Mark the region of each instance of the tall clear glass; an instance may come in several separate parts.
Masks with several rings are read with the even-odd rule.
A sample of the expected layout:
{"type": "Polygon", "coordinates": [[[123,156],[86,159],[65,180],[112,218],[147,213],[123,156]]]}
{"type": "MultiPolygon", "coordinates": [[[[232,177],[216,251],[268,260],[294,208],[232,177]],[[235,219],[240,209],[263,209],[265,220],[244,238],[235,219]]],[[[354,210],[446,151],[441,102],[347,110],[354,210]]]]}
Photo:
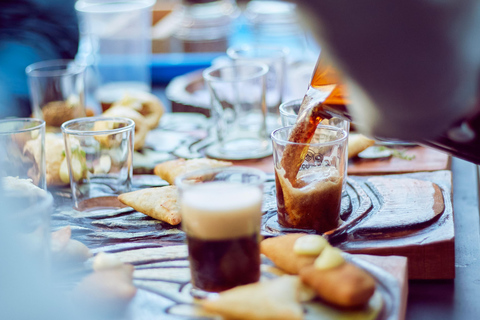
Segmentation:
{"type": "Polygon", "coordinates": [[[79,20],[80,36],[80,45],[76,60],[87,66],[87,71],[89,102],[100,104],[104,110],[115,101],[120,99],[127,91],[151,91],[150,65],[151,59],[151,46],[152,10],[155,0],[79,0],[75,6],[79,20]]]}
{"type": "Polygon", "coordinates": [[[270,68],[266,76],[266,94],[267,116],[267,130],[269,133],[275,129],[280,127],[279,110],[279,106],[283,101],[286,67],[286,57],[288,53],[288,49],[284,47],[263,45],[241,45],[243,46],[231,47],[227,50],[228,56],[236,62],[259,62],[264,63],[270,68]]]}
{"type": "Polygon", "coordinates": [[[271,154],[271,148],[266,131],[266,103],[265,98],[267,66],[264,64],[252,62],[225,66],[211,67],[204,70],[203,75],[211,96],[211,112],[214,122],[214,126],[218,142],[206,148],[206,152],[210,157],[235,160],[264,157],[271,154]]]}

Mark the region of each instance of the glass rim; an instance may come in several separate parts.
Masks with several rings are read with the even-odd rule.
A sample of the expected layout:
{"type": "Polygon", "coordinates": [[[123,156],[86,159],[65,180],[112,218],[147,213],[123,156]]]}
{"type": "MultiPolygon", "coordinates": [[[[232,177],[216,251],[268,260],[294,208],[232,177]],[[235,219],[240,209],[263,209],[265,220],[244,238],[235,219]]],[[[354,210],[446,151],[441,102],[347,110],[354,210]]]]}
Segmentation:
{"type": "Polygon", "coordinates": [[[109,135],[129,131],[135,127],[135,122],[129,118],[115,117],[102,117],[98,116],[96,117],[86,117],[74,119],[64,122],[61,126],[62,131],[64,134],[79,135],[89,136],[104,135],[109,135]],[[75,124],[87,123],[91,122],[92,123],[100,121],[112,121],[116,122],[125,123],[126,125],[125,127],[95,131],[91,130],[86,130],[72,129],[68,127],[75,124]]]}
{"type": "Polygon", "coordinates": [[[303,99],[299,98],[301,99],[296,99],[284,102],[281,105],[280,103],[279,110],[280,114],[286,117],[291,118],[297,118],[299,114],[295,114],[286,112],[284,108],[288,105],[301,105],[303,99]]]}
{"type": "Polygon", "coordinates": [[[182,174],[175,179],[174,185],[178,187],[180,190],[192,187],[200,183],[185,183],[184,180],[210,174],[218,173],[222,172],[245,173],[251,173],[257,175],[259,178],[257,182],[241,183],[246,185],[259,186],[263,184],[266,180],[266,173],[259,169],[250,167],[242,166],[231,166],[227,167],[219,167],[215,168],[201,169],[189,172],[182,174]]]}
{"type": "Polygon", "coordinates": [[[290,130],[294,127],[292,124],[291,126],[287,126],[279,128],[275,130],[271,133],[271,140],[278,144],[285,145],[289,144],[292,145],[311,146],[315,147],[328,146],[334,145],[342,142],[347,139],[348,135],[347,131],[341,128],[336,127],[328,125],[318,125],[316,129],[320,128],[327,129],[331,131],[342,132],[342,137],[334,139],[334,140],[326,142],[309,143],[305,143],[293,142],[286,139],[282,139],[274,136],[275,134],[281,131],[290,130]]]}
{"type": "Polygon", "coordinates": [[[114,13],[127,12],[149,8],[155,4],[156,0],[115,0],[100,2],[91,2],[80,0],[75,3],[75,10],[80,13],[97,14],[103,14],[114,13]],[[137,6],[133,8],[119,8],[115,10],[111,10],[112,6],[116,4],[133,4],[137,6]],[[92,10],[92,8],[103,8],[101,7],[108,8],[107,10],[92,10]]]}
{"type": "Polygon", "coordinates": [[[36,130],[40,130],[45,127],[45,121],[41,119],[33,118],[13,118],[9,119],[0,119],[0,127],[1,129],[1,124],[8,123],[33,123],[33,122],[37,123],[36,125],[31,127],[14,130],[5,130],[0,129],[0,135],[11,134],[12,134],[35,131],[36,130]]]}
{"type": "Polygon", "coordinates": [[[63,76],[76,75],[80,74],[84,71],[85,67],[79,64],[76,60],[72,59],[55,59],[51,60],[46,60],[33,63],[29,65],[25,69],[25,73],[30,77],[58,77],[63,76]],[[43,69],[52,67],[63,67],[62,69],[50,70],[41,70],[43,69]],[[68,66],[74,66],[74,68],[69,69],[68,66]]]}
{"type": "Polygon", "coordinates": [[[249,59],[280,58],[285,58],[289,52],[289,48],[284,46],[259,44],[259,45],[244,44],[240,45],[233,46],[228,48],[226,52],[228,56],[232,59],[245,60],[249,59]],[[274,52],[279,53],[273,56],[268,56],[270,55],[255,57],[257,56],[243,56],[238,54],[238,51],[246,51],[248,52],[252,50],[256,51],[256,49],[269,51],[270,52],[274,52]]]}
{"type": "Polygon", "coordinates": [[[216,66],[212,66],[206,69],[202,72],[203,78],[209,82],[227,82],[232,83],[241,81],[245,81],[257,78],[261,76],[265,76],[268,72],[269,68],[267,64],[258,62],[241,62],[243,63],[224,65],[216,66]],[[243,66],[252,66],[259,67],[260,70],[250,75],[237,78],[233,79],[223,79],[219,77],[214,76],[210,75],[215,71],[218,71],[222,69],[230,69],[237,68],[243,66]]]}

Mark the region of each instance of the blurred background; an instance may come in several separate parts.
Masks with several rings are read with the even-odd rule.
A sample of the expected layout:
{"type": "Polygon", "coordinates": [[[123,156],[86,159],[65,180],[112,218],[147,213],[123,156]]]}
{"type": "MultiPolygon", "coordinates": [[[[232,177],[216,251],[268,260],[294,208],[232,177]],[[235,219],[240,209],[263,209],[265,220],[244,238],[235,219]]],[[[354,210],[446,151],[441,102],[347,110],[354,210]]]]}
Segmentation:
{"type": "Polygon", "coordinates": [[[0,118],[12,116],[30,116],[32,112],[25,69],[29,65],[36,62],[55,59],[72,59],[86,67],[86,107],[91,109],[97,114],[101,112],[101,101],[116,100],[121,86],[104,86],[112,81],[128,82],[127,87],[152,92],[161,99],[168,111],[192,111],[208,114],[208,94],[203,92],[201,81],[194,76],[171,83],[177,78],[226,60],[226,49],[244,45],[281,47],[287,50],[285,75],[281,85],[285,88],[282,101],[303,97],[320,49],[308,30],[302,28],[295,3],[286,1],[240,0],[141,0],[122,1],[102,0],[7,0],[0,3],[0,118]]]}

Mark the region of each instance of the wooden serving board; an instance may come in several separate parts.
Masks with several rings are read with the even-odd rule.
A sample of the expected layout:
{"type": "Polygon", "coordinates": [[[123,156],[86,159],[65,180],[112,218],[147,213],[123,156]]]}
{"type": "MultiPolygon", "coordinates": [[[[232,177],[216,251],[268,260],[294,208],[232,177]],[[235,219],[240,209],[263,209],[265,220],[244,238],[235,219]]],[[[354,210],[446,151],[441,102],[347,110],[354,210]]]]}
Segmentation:
{"type": "MultiPolygon", "coordinates": [[[[341,217],[344,222],[340,227],[324,234],[332,244],[347,252],[388,256],[395,255],[409,257],[409,279],[451,279],[455,277],[455,265],[453,208],[451,200],[451,171],[446,171],[426,172],[399,175],[350,177],[347,182],[347,193],[343,196],[341,217]]],[[[263,224],[265,235],[275,236],[291,232],[298,232],[298,229],[283,228],[278,224],[274,194],[275,184],[271,184],[271,198],[266,197],[268,207],[263,224]]],[[[314,233],[311,229],[303,232],[314,233]]]]}
{"type": "MultiPolygon", "coordinates": [[[[136,267],[133,276],[134,284],[138,289],[137,294],[126,311],[132,319],[150,319],[154,318],[169,319],[181,319],[185,318],[202,320],[219,319],[213,315],[205,314],[195,303],[189,292],[191,287],[189,265],[186,245],[174,245],[162,241],[155,243],[126,243],[95,248],[93,253],[104,252],[111,253],[123,262],[132,264],[136,267]]],[[[374,277],[377,283],[377,292],[383,302],[383,306],[376,319],[381,320],[401,320],[405,319],[406,301],[408,293],[407,268],[407,259],[403,257],[392,256],[388,257],[380,257],[364,255],[348,255],[347,259],[368,272],[374,277]]],[[[318,302],[305,305],[305,319],[339,319],[322,313],[315,306],[318,302]]],[[[262,274],[261,281],[266,281],[277,276],[269,271],[272,264],[267,258],[262,257],[262,274]]],[[[335,315],[347,316],[352,314],[347,311],[342,311],[323,305],[327,310],[335,315]]],[[[86,263],[91,264],[93,259],[86,263]]]]}
{"type": "MultiPolygon", "coordinates": [[[[391,175],[387,177],[369,176],[349,177],[342,203],[342,218],[345,222],[342,226],[327,235],[331,243],[348,252],[381,255],[395,255],[409,257],[409,279],[454,279],[454,237],[453,210],[451,199],[451,171],[439,171],[398,175],[391,175]],[[433,202],[433,185],[437,185],[442,197],[433,202]],[[439,213],[433,210],[434,205],[443,201],[444,208],[439,213]]],[[[55,190],[54,194],[57,208],[52,216],[52,225],[54,230],[70,224],[74,238],[93,248],[107,244],[168,241],[179,243],[185,241],[185,235],[179,226],[173,226],[151,218],[119,203],[107,198],[110,209],[103,203],[92,202],[92,205],[103,209],[83,212],[73,210],[69,188],[55,190]]],[[[263,236],[275,236],[290,232],[298,232],[298,229],[285,229],[278,225],[277,220],[274,176],[270,175],[265,185],[262,230],[263,236]]],[[[167,185],[165,181],[150,175],[139,175],[133,179],[134,188],[141,188],[167,185]]]]}

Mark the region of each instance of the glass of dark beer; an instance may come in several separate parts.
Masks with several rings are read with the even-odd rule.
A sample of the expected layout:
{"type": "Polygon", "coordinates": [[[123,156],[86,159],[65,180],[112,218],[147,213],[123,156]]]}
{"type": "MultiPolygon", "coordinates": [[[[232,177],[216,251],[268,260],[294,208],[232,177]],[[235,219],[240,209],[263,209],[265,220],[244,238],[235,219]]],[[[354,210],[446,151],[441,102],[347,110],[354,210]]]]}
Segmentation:
{"type": "Polygon", "coordinates": [[[176,183],[179,189],[179,201],[182,217],[182,228],[186,232],[190,266],[192,287],[191,293],[194,297],[201,298],[206,297],[208,293],[223,291],[234,287],[258,281],[260,276],[260,254],[259,249],[260,229],[262,212],[263,186],[265,175],[262,171],[253,168],[233,167],[195,171],[178,177],[176,183]]]}

